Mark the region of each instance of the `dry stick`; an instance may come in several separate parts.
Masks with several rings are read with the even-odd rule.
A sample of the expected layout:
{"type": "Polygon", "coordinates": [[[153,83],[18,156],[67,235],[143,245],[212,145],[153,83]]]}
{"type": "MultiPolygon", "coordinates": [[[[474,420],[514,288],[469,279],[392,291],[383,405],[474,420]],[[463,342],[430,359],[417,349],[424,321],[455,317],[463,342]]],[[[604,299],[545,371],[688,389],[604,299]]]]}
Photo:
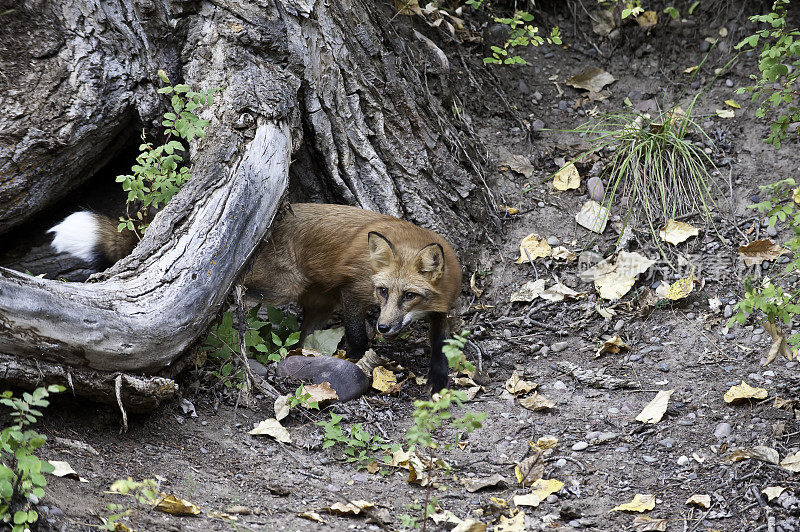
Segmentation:
{"type": "Polygon", "coordinates": [[[123,426],[120,432],[127,432],[128,428],[127,415],[126,411],[122,403],[121,393],[122,387],[122,374],[118,374],[115,379],[115,393],[119,408],[121,412],[122,416],[123,426]]]}

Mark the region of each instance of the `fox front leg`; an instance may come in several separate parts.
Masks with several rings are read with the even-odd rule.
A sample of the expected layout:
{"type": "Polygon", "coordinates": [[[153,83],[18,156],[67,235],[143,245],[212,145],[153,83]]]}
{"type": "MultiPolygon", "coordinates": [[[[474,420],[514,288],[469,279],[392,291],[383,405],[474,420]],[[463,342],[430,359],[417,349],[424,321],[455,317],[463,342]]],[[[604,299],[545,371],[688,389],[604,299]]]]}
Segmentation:
{"type": "Polygon", "coordinates": [[[348,355],[353,358],[361,358],[368,348],[369,339],[368,338],[365,325],[365,313],[362,305],[352,296],[345,291],[342,294],[342,317],[345,329],[345,335],[348,346],[348,355]]]}
{"type": "Polygon", "coordinates": [[[431,354],[428,381],[431,386],[431,393],[436,393],[447,387],[448,383],[448,362],[442,350],[444,343],[448,333],[445,313],[431,313],[428,318],[430,325],[430,332],[431,354]]]}

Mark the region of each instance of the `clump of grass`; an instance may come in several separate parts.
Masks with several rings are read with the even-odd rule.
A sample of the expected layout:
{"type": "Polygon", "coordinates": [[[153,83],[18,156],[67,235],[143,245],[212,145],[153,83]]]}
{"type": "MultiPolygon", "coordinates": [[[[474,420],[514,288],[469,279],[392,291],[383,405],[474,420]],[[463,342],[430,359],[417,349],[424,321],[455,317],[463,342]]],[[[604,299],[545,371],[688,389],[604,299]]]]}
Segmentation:
{"type": "Polygon", "coordinates": [[[627,198],[627,205],[621,205],[625,211],[624,226],[633,228],[648,227],[656,244],[660,249],[658,233],[667,220],[688,216],[695,213],[704,215],[708,220],[714,203],[711,193],[711,172],[717,168],[703,147],[703,142],[710,139],[697,122],[692,119],[691,112],[694,105],[693,100],[687,112],[675,106],[652,117],[646,114],[631,112],[608,113],[596,116],[575,131],[587,135],[590,148],[574,160],[578,162],[594,154],[600,156],[606,166],[601,176],[606,184],[603,204],[610,212],[616,198],[627,198]]]}

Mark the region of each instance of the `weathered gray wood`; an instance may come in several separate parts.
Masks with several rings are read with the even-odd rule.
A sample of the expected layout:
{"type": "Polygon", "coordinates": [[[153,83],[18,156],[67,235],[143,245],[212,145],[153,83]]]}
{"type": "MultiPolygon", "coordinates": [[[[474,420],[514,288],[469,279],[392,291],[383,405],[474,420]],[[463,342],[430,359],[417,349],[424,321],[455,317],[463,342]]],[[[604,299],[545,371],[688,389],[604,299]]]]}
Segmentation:
{"type": "Polygon", "coordinates": [[[101,371],[16,357],[10,355],[0,354],[0,381],[6,386],[14,386],[22,388],[31,388],[44,384],[60,384],[66,388],[65,393],[89,398],[96,401],[117,406],[116,380],[121,379],[119,400],[130,413],[149,411],[157,407],[161,402],[175,398],[178,392],[177,383],[169,378],[154,376],[140,376],[101,371]]]}

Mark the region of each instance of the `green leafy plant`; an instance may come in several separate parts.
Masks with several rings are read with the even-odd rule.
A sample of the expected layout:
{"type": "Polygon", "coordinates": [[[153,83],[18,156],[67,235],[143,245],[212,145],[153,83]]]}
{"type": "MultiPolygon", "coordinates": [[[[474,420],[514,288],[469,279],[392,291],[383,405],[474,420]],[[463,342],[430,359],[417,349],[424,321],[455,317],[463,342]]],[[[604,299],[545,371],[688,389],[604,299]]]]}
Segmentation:
{"type": "MultiPolygon", "coordinates": [[[[780,271],[770,278],[766,278],[758,282],[750,276],[745,279],[745,295],[736,305],[737,313],[729,320],[729,325],[735,323],[744,324],[749,314],[761,312],[766,322],[773,324],[783,323],[789,326],[796,315],[800,314],[800,306],[797,302],[800,291],[797,287],[796,277],[800,268],[800,207],[800,186],[794,178],[787,178],[772,184],[759,187],[766,200],[750,206],[767,218],[770,226],[783,225],[788,226],[792,232],[792,236],[785,244],[791,253],[790,259],[780,271]]],[[[800,335],[794,333],[786,341],[794,347],[800,347],[800,335]]]]}
{"type": "MultiPolygon", "coordinates": [[[[260,306],[256,305],[248,312],[246,318],[245,347],[248,357],[254,358],[263,364],[284,359],[290,348],[299,342],[300,333],[296,317],[273,307],[267,307],[267,322],[259,319],[260,306]]],[[[201,352],[219,367],[213,374],[228,387],[239,386],[243,382],[244,374],[237,364],[239,349],[238,331],[234,324],[232,312],[224,312],[219,324],[211,328],[201,352]]]]}
{"type": "MultiPolygon", "coordinates": [[[[130,476],[129,478],[116,480],[110,487],[110,492],[130,496],[139,504],[145,506],[151,506],[158,499],[157,482],[153,479],[144,479],[141,481],[134,481],[130,476]]],[[[116,503],[108,503],[107,508],[109,514],[101,518],[102,524],[99,529],[111,531],[128,529],[127,527],[123,528],[122,520],[128,518],[134,510],[127,507],[127,505],[116,503]]]]}
{"type": "Polygon", "coordinates": [[[800,122],[800,105],[798,105],[798,80],[800,76],[800,28],[788,28],[786,16],[790,0],[776,0],[769,14],[750,16],[751,21],[762,23],[769,26],[747,37],[737,44],[737,50],[746,47],[753,49],[762,44],[758,66],[761,76],[751,75],[752,85],[737,89],[737,93],[751,92],[753,101],[761,100],[756,115],[760,118],[771,118],[770,132],[764,140],[778,149],[788,135],[790,124],[800,122]]]}
{"type": "Polygon", "coordinates": [[[189,142],[196,138],[203,138],[209,122],[199,117],[197,113],[201,107],[213,104],[213,95],[220,89],[213,89],[205,91],[194,91],[186,84],[172,85],[164,71],[159,69],[158,74],[165,86],[157,90],[160,94],[171,95],[172,112],[165,113],[162,125],[167,128],[164,141],[157,146],[147,141],[143,134],[136,162],[131,168],[132,174],[117,176],[116,181],[122,184],[123,189],[128,193],[126,206],[127,216],[119,218],[118,231],[127,229],[136,232],[138,236],[146,229],[150,210],[162,208],[190,177],[189,169],[181,164],[184,159],[179,153],[185,151],[184,144],[178,138],[189,142]]]}
{"type": "Polygon", "coordinates": [[[545,43],[552,44],[562,44],[559,27],[552,28],[550,35],[544,37],[539,34],[539,28],[530,23],[535,19],[528,11],[515,11],[512,17],[494,17],[494,21],[508,26],[509,30],[509,36],[503,46],[491,46],[492,55],[483,59],[485,64],[518,64],[523,65],[527,62],[515,52],[518,47],[537,46],[545,43]]]}
{"type": "Polygon", "coordinates": [[[574,130],[587,138],[590,148],[568,164],[579,162],[593,155],[599,156],[605,167],[601,176],[606,184],[603,205],[610,212],[616,198],[626,198],[624,224],[636,228],[642,225],[648,227],[655,243],[660,247],[659,231],[666,221],[695,213],[703,213],[708,220],[714,204],[711,192],[711,173],[716,167],[702,146],[704,142],[711,144],[711,140],[699,124],[691,117],[697,97],[694,97],[685,112],[676,106],[652,116],[636,112],[602,113],[574,130]]]}
{"type": "MultiPolygon", "coordinates": [[[[344,453],[347,462],[356,464],[359,469],[363,468],[374,461],[379,464],[391,461],[391,453],[399,449],[399,445],[388,443],[381,438],[368,432],[361,423],[355,423],[347,433],[341,425],[342,416],[331,412],[331,419],[327,421],[320,421],[316,424],[325,430],[323,445],[323,449],[339,444],[344,446],[344,453]]],[[[386,474],[386,471],[380,470],[380,474],[386,474]]]]}
{"type": "Polygon", "coordinates": [[[296,390],[293,396],[289,396],[289,408],[296,408],[298,405],[303,406],[309,409],[314,409],[319,410],[319,402],[311,400],[311,395],[305,391],[304,386],[300,385],[296,390]]]}
{"type": "Polygon", "coordinates": [[[43,473],[51,473],[55,469],[49,462],[39,459],[34,453],[47,442],[44,436],[27,427],[35,423],[43,414],[41,410],[49,405],[48,394],[64,391],[65,387],[57,385],[36,388],[32,393],[24,392],[22,397],[16,398],[9,390],[0,394],[0,404],[11,409],[12,425],[0,430],[0,522],[10,526],[14,532],[21,532],[31,528],[38,520],[38,513],[31,508],[30,497],[43,498],[46,481],[43,473]]]}

